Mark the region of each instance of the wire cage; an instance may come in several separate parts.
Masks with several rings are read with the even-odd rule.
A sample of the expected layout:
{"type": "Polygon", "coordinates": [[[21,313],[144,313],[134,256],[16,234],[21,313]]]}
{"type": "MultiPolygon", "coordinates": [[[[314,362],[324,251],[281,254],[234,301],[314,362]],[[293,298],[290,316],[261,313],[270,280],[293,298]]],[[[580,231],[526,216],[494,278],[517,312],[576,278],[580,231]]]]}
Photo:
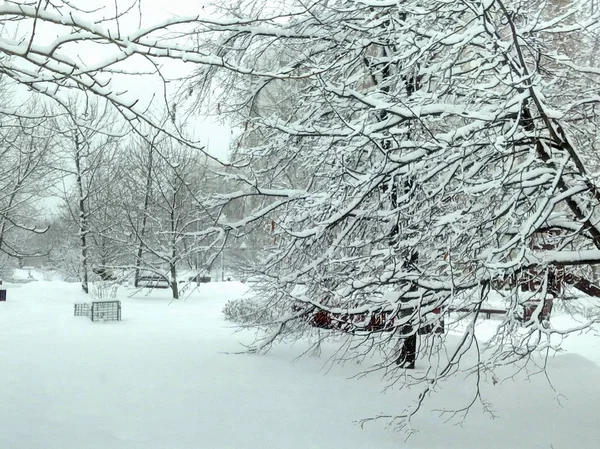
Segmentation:
{"type": "Polygon", "coordinates": [[[121,301],[98,301],[91,303],[91,311],[90,315],[91,321],[121,321],[121,301]]]}
{"type": "Polygon", "coordinates": [[[74,316],[86,316],[86,317],[90,316],[91,309],[91,305],[88,303],[77,303],[75,304],[74,305],[74,316]]]}

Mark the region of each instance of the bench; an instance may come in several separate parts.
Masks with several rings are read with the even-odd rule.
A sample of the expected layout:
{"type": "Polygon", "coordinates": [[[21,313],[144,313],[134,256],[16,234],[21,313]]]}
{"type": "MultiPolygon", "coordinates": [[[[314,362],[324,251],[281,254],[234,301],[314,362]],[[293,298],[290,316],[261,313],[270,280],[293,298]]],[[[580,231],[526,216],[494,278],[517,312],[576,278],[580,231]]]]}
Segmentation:
{"type": "Polygon", "coordinates": [[[210,283],[212,279],[210,276],[206,276],[198,275],[197,276],[193,276],[188,279],[190,282],[203,283],[210,283]]]}
{"type": "MultiPolygon", "coordinates": [[[[491,319],[491,315],[501,315],[506,314],[506,310],[502,309],[486,308],[479,309],[479,313],[487,319],[491,319]]],[[[461,312],[467,313],[471,313],[475,312],[475,308],[449,308],[448,311],[452,313],[461,312]]]]}
{"type": "Polygon", "coordinates": [[[142,276],[138,278],[137,285],[138,287],[155,288],[170,288],[170,283],[167,278],[160,276],[155,275],[153,276],[142,276]]]}

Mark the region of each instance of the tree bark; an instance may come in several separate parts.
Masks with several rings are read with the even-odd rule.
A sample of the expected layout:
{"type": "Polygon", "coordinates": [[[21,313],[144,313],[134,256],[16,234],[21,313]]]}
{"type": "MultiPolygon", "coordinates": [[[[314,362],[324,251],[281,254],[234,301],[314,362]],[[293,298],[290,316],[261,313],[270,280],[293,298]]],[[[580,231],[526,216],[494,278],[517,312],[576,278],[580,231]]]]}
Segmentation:
{"type": "Polygon", "coordinates": [[[79,137],[76,132],[74,140],[75,148],[76,181],[79,197],[78,201],[79,217],[80,255],[81,253],[82,279],[82,289],[86,294],[89,293],[88,259],[87,261],[88,254],[87,237],[88,228],[83,181],[83,176],[81,164],[82,154],[81,156],[82,146],[79,137]]]}

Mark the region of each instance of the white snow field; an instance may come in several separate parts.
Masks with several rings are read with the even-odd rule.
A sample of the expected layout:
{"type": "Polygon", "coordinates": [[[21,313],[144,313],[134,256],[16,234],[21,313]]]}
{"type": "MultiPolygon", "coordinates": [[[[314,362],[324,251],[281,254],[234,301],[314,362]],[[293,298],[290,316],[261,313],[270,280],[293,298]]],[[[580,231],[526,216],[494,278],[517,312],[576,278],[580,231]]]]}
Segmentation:
{"type": "Polygon", "coordinates": [[[417,431],[407,440],[382,420],[360,426],[355,422],[374,415],[399,413],[411,402],[411,391],[383,390],[379,374],[359,379],[349,378],[361,368],[353,364],[325,370],[326,356],[297,358],[308,346],[303,341],[290,346],[278,346],[266,355],[232,354],[245,350],[241,343],[251,343],[252,333],[235,331],[220,313],[226,300],[244,295],[247,287],[236,282],[204,284],[186,300],[170,301],[166,290],[130,297],[132,290],[121,288],[118,298],[123,302],[123,322],[93,323],[87,317],[73,317],[73,303],[87,300],[77,285],[56,281],[40,281],[9,288],[7,303],[0,302],[0,449],[264,449],[359,448],[486,449],[501,448],[588,449],[600,447],[600,351],[596,336],[571,337],[566,344],[568,351],[551,359],[548,373],[555,392],[542,375],[527,381],[525,372],[495,386],[490,379],[482,379],[481,390],[497,418],[492,419],[476,404],[464,423],[448,422],[432,410],[452,404],[465,405],[471,397],[474,378],[460,378],[443,383],[412,424],[417,431]]]}

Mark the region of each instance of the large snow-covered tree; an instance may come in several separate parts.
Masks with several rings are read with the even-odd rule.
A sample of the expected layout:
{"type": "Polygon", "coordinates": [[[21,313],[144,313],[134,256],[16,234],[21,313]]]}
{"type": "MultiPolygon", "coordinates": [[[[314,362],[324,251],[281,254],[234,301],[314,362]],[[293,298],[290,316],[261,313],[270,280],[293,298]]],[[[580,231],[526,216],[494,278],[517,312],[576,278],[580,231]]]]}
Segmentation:
{"type": "MultiPolygon", "coordinates": [[[[461,1],[314,0],[274,6],[253,1],[237,2],[224,20],[206,20],[195,28],[196,42],[207,36],[199,49],[215,59],[200,69],[188,92],[201,98],[218,84],[223,87],[214,103],[222,113],[236,114],[246,130],[237,153],[246,155],[253,173],[240,177],[247,187],[226,197],[231,203],[256,194],[264,199],[252,214],[228,226],[236,230],[265,218],[273,220],[278,248],[266,255],[261,268],[272,280],[264,291],[265,305],[280,314],[258,347],[263,349],[290,330],[308,330],[316,324],[348,337],[340,343],[361,356],[375,351],[383,354],[379,367],[394,379],[404,375],[408,350],[395,351],[395,337],[408,341],[445,321],[446,327],[460,313],[464,331],[458,339],[426,347],[440,361],[434,368],[404,378],[424,385],[422,399],[439,379],[454,374],[467,352],[478,351],[475,364],[461,368],[493,373],[497,365],[516,363],[552,346],[559,337],[590,325],[595,317],[575,329],[548,324],[546,308],[565,295],[562,285],[575,279],[577,266],[600,263],[599,189],[596,180],[598,119],[595,112],[600,71],[592,51],[597,41],[598,13],[592,2],[471,0],[461,1]],[[492,339],[482,344],[473,328],[491,296],[501,301],[506,312],[492,339]],[[284,175],[292,170],[307,174],[300,182],[292,182],[284,175]],[[523,313],[528,301],[534,301],[531,315],[523,313]]],[[[408,418],[421,405],[421,399],[398,416],[408,418]]]]}

